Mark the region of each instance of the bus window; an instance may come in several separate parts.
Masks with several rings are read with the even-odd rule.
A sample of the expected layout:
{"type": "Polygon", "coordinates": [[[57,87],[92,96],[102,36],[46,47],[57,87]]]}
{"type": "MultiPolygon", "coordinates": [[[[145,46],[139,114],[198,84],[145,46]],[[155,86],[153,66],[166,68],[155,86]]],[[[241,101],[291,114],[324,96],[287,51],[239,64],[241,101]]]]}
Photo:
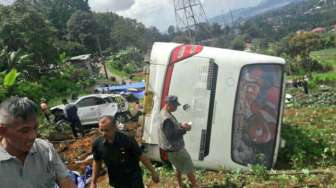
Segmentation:
{"type": "Polygon", "coordinates": [[[269,64],[255,64],[243,67],[240,76],[236,98],[233,122],[232,147],[231,153],[233,161],[243,165],[256,164],[261,164],[269,168],[272,166],[273,156],[276,142],[277,131],[277,127],[279,119],[280,103],[283,69],[281,65],[269,64]]]}

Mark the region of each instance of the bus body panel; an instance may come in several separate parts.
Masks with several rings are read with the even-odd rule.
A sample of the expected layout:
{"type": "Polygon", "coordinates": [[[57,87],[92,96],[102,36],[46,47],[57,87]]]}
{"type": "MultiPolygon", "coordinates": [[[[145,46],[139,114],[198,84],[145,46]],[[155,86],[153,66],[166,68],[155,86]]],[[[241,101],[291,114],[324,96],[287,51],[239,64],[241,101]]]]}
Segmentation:
{"type": "MultiPolygon", "coordinates": [[[[236,126],[250,121],[250,119],[246,120],[237,120],[237,116],[243,119],[243,115],[241,115],[237,105],[243,106],[242,98],[249,98],[237,90],[240,86],[242,91],[249,91],[250,83],[249,78],[252,73],[256,72],[256,78],[263,81],[261,82],[265,84],[260,84],[261,90],[267,86],[270,91],[264,89],[264,93],[271,93],[270,96],[266,95],[259,97],[263,105],[265,100],[273,96],[276,106],[268,105],[273,107],[273,112],[277,111],[276,115],[279,117],[276,121],[277,125],[274,125],[275,118],[270,115],[271,113],[264,109],[250,117],[255,123],[251,125],[251,130],[247,131],[253,138],[241,138],[250,144],[261,145],[271,141],[272,150],[264,151],[268,158],[266,166],[271,167],[275,163],[279,146],[281,125],[283,92],[284,88],[283,81],[283,67],[285,63],[283,59],[275,57],[231,50],[208,47],[204,47],[200,53],[180,61],[173,65],[173,71],[169,87],[169,95],[178,95],[181,105],[177,111],[173,113],[180,122],[192,122],[192,130],[184,136],[187,151],[190,153],[195,166],[213,169],[229,168],[238,169],[246,169],[251,161],[256,161],[255,153],[242,153],[243,157],[239,154],[240,149],[244,149],[235,140],[242,137],[240,131],[236,126]],[[262,79],[268,79],[273,72],[281,74],[280,78],[276,77],[272,83],[281,84],[278,89],[274,89],[262,79]],[[266,134],[265,127],[269,131],[267,126],[269,122],[273,122],[272,137],[266,134]],[[258,127],[261,119],[265,125],[258,127]],[[269,77],[263,77],[259,75],[263,73],[269,77]],[[245,154],[248,159],[245,159],[245,154]]],[[[158,144],[158,130],[160,122],[161,99],[168,66],[169,66],[171,53],[177,47],[181,44],[173,43],[154,43],[150,60],[149,89],[154,93],[153,100],[153,107],[151,113],[145,115],[145,121],[143,139],[146,145],[146,149],[150,157],[155,160],[160,160],[158,144]]],[[[253,146],[252,149],[256,150],[259,148],[253,146]]],[[[245,110],[245,113],[250,112],[245,110]]]]}

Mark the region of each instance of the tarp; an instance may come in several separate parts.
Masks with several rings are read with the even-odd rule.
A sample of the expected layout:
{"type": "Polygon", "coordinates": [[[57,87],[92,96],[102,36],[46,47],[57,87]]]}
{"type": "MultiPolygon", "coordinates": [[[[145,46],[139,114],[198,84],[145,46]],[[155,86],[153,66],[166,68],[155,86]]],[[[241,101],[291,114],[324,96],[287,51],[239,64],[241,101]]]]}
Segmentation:
{"type": "Polygon", "coordinates": [[[133,95],[137,98],[140,99],[144,97],[144,95],[145,91],[143,90],[141,91],[134,91],[128,92],[133,95]]]}
{"type": "Polygon", "coordinates": [[[135,82],[137,83],[133,83],[122,85],[111,86],[103,87],[99,87],[95,89],[99,92],[112,92],[110,93],[123,92],[121,91],[125,92],[129,91],[131,89],[143,90],[145,87],[145,83],[143,82],[135,82]]]}
{"type": "Polygon", "coordinates": [[[140,99],[144,97],[145,82],[137,82],[135,83],[133,83],[122,85],[107,86],[97,87],[95,90],[95,92],[102,93],[118,93],[124,95],[132,95],[137,98],[140,99]]]}

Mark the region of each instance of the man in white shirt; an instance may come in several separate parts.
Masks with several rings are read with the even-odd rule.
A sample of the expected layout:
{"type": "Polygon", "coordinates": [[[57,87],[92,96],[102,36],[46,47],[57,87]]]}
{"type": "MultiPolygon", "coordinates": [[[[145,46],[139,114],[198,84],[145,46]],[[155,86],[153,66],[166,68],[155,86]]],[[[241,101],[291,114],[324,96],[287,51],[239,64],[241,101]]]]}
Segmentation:
{"type": "Polygon", "coordinates": [[[12,97],[0,103],[0,177],[1,187],[16,188],[54,188],[56,183],[61,188],[76,188],[69,176],[69,172],[61,160],[58,154],[50,143],[41,139],[37,139],[37,130],[38,126],[37,113],[37,107],[35,103],[27,98],[12,97]]]}

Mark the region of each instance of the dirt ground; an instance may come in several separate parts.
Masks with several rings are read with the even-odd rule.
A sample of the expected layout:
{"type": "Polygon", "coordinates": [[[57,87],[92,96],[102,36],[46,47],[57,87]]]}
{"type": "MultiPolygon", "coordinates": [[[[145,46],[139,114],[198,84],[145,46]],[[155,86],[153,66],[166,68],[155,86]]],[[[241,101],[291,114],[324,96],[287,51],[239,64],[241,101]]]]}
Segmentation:
{"type": "MultiPolygon", "coordinates": [[[[77,171],[83,174],[86,165],[91,163],[93,161],[89,161],[86,163],[78,163],[78,161],[82,161],[86,159],[91,153],[91,143],[99,134],[98,129],[91,129],[93,130],[83,138],[52,142],[69,169],[72,170],[77,171]]],[[[203,171],[195,173],[200,182],[202,188],[213,187],[223,187],[222,184],[225,180],[224,180],[227,175],[221,172],[209,171],[203,171]],[[218,186],[206,186],[214,183],[218,182],[218,186]]],[[[144,176],[144,181],[147,188],[172,188],[177,187],[176,181],[173,172],[168,172],[171,174],[161,174],[163,173],[167,173],[167,171],[158,168],[157,169],[160,174],[160,182],[157,184],[152,182],[149,176],[144,176]]],[[[98,188],[109,188],[108,181],[107,173],[105,172],[98,180],[98,188]]],[[[247,187],[281,187],[279,183],[273,181],[265,184],[263,182],[262,184],[254,183],[252,186],[249,182],[247,187]]],[[[305,185],[312,185],[312,187],[318,187],[321,185],[322,179],[318,178],[313,180],[309,180],[305,185]]],[[[295,183],[293,186],[287,186],[290,187],[297,187],[295,183]]],[[[185,177],[186,184],[187,182],[185,177]]]]}
{"type": "MultiPolygon", "coordinates": [[[[99,133],[97,129],[93,129],[92,131],[88,133],[85,137],[77,139],[72,139],[61,141],[51,141],[60,155],[63,160],[69,169],[73,171],[77,171],[84,175],[85,166],[92,163],[92,160],[89,160],[86,162],[83,161],[91,154],[91,147],[92,143],[95,139],[95,138],[99,136],[99,133]]],[[[108,179],[106,171],[99,179],[98,182],[99,182],[98,187],[101,188],[108,188],[108,179]]],[[[149,181],[148,182],[146,186],[155,188],[158,187],[163,187],[161,186],[155,185],[153,182],[149,181]]]]}
{"type": "MultiPolygon", "coordinates": [[[[91,153],[91,145],[95,138],[99,136],[99,133],[97,129],[92,129],[85,137],[77,139],[72,139],[61,141],[51,141],[67,166],[69,170],[77,171],[83,174],[85,169],[86,165],[93,163],[91,160],[83,163],[77,163],[86,159],[91,153]]],[[[157,184],[153,182],[150,178],[145,178],[145,183],[147,188],[165,188],[176,187],[174,179],[166,179],[157,184]]],[[[98,179],[98,188],[108,188],[108,180],[107,173],[105,173],[98,179]]]]}

